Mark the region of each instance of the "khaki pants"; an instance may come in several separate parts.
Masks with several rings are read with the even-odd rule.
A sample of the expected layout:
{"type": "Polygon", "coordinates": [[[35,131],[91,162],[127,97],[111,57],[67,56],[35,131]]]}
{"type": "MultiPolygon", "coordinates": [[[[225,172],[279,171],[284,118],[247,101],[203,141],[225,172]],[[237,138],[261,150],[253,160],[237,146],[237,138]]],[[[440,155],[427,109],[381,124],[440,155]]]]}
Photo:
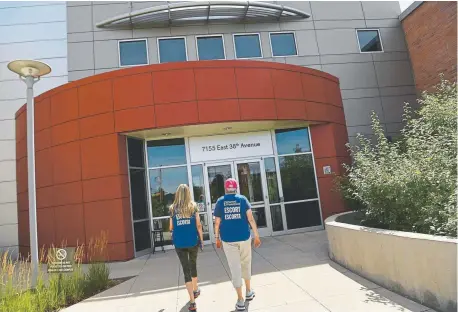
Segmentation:
{"type": "Polygon", "coordinates": [[[251,237],[247,241],[235,242],[229,243],[223,242],[223,249],[226,256],[227,260],[231,273],[233,286],[236,288],[242,287],[243,284],[242,279],[249,280],[251,279],[251,262],[252,258],[251,237]]]}

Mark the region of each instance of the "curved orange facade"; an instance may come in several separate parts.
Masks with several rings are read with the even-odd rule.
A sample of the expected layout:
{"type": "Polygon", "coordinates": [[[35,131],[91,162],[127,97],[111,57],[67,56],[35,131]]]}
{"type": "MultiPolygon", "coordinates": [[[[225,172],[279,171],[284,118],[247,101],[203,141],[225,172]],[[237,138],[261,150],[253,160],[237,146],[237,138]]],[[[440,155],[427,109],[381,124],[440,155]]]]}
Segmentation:
{"type": "MultiPolygon", "coordinates": [[[[35,135],[38,232],[39,245],[59,244],[65,240],[68,246],[84,243],[104,230],[108,232],[110,260],[125,260],[134,257],[125,136],[120,134],[145,129],[225,122],[272,120],[302,120],[310,123],[323,218],[344,209],[339,195],[333,189],[333,177],[323,174],[323,165],[330,165],[336,173],[340,173],[341,163],[349,160],[345,145],[348,139],[338,80],[333,76],[313,69],[277,63],[254,61],[206,61],[160,64],[123,69],[90,77],[63,85],[35,98],[35,135]]],[[[28,253],[29,239],[26,140],[26,115],[24,106],[16,114],[17,180],[19,229],[19,244],[22,255],[28,253]]]]}

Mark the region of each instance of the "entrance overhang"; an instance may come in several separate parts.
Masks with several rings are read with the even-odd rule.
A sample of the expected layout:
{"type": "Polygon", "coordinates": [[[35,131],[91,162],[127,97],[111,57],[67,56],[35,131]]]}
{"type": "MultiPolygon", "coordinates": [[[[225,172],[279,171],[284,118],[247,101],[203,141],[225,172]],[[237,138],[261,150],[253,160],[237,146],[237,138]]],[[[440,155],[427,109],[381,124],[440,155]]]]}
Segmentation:
{"type": "Polygon", "coordinates": [[[133,11],[129,13],[118,15],[100,22],[95,25],[100,28],[130,28],[134,27],[138,28],[151,26],[162,27],[194,24],[217,23],[265,21],[274,20],[293,20],[309,18],[310,14],[300,10],[286,6],[262,2],[244,1],[197,1],[196,2],[170,3],[164,5],[154,6],[144,9],[133,11]]]}
{"type": "Polygon", "coordinates": [[[291,120],[273,120],[271,121],[256,121],[234,122],[213,123],[205,124],[181,126],[157,129],[148,129],[126,133],[123,133],[128,136],[148,140],[167,139],[174,138],[193,137],[214,135],[229,134],[263,131],[275,129],[300,128],[309,126],[311,122],[291,120]]]}

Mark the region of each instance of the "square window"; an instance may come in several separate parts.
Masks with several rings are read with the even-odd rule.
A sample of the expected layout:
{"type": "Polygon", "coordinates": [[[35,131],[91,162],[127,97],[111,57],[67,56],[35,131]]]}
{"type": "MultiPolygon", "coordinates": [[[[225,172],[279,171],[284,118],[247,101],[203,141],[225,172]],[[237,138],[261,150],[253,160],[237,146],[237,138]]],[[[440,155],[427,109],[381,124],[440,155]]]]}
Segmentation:
{"type": "Polygon", "coordinates": [[[234,35],[234,41],[236,56],[236,58],[261,58],[262,56],[260,41],[260,38],[258,34],[250,34],[246,35],[234,35]]]}
{"type": "Polygon", "coordinates": [[[358,42],[359,42],[360,52],[383,52],[383,50],[380,35],[378,30],[357,30],[358,42]]]}
{"type": "Polygon", "coordinates": [[[198,55],[199,60],[214,60],[225,59],[224,46],[223,40],[222,36],[209,36],[205,37],[197,37],[197,41],[198,55]]]}
{"type": "Polygon", "coordinates": [[[162,39],[158,39],[159,55],[160,63],[175,62],[187,61],[186,45],[185,38],[166,38],[162,39]]]}
{"type": "Polygon", "coordinates": [[[270,36],[272,51],[272,55],[276,57],[283,56],[293,56],[297,55],[296,44],[295,40],[294,33],[271,33],[270,36]]]}
{"type": "Polygon", "coordinates": [[[143,65],[147,65],[148,63],[147,40],[136,40],[134,41],[119,41],[119,56],[120,66],[128,66],[143,65]]]}

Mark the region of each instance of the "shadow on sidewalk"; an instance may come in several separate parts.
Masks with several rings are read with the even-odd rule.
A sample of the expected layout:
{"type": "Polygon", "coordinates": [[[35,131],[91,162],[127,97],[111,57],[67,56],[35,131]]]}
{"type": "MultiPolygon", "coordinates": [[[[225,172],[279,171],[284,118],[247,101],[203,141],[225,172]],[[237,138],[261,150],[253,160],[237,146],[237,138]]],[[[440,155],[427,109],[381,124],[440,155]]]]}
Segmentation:
{"type": "MultiPolygon", "coordinates": [[[[326,264],[338,266],[331,262],[327,255],[327,246],[326,233],[321,231],[293,235],[263,238],[263,245],[257,249],[253,249],[253,276],[275,272],[312,266],[326,264]]],[[[114,300],[152,295],[162,295],[184,288],[181,282],[183,276],[175,251],[167,251],[166,253],[152,254],[148,258],[137,276],[106,291],[84,301],[87,302],[98,302],[106,300],[114,300]]],[[[231,279],[226,259],[222,250],[218,250],[210,244],[198,257],[199,284],[204,285],[218,284],[231,279]]],[[[129,272],[129,261],[125,266],[118,270],[129,272]]]]}
{"type": "MultiPolygon", "coordinates": [[[[262,247],[253,250],[253,276],[280,272],[285,273],[290,270],[308,268],[324,265],[349,278],[361,285],[361,291],[366,291],[366,302],[373,302],[381,305],[394,307],[398,304],[405,305],[404,298],[392,293],[378,289],[380,285],[375,285],[352,273],[343,267],[330,260],[327,253],[328,244],[325,231],[319,231],[293,235],[264,238],[262,247]]],[[[146,260],[144,266],[136,277],[85,301],[86,302],[97,302],[124,299],[129,299],[150,296],[146,303],[150,300],[155,312],[177,311],[184,312],[188,311],[188,302],[178,301],[178,291],[185,289],[182,272],[175,251],[169,251],[163,254],[152,255],[146,260]],[[158,299],[164,300],[164,305],[159,304],[158,299]]],[[[222,250],[218,250],[210,245],[206,247],[203,253],[199,253],[198,266],[199,284],[204,287],[208,285],[216,285],[230,281],[230,275],[226,259],[222,250]]],[[[250,311],[249,302],[246,302],[246,311],[250,311]]],[[[322,280],[323,284],[330,282],[322,280]]],[[[127,262],[126,273],[129,268],[127,262]]]]}

